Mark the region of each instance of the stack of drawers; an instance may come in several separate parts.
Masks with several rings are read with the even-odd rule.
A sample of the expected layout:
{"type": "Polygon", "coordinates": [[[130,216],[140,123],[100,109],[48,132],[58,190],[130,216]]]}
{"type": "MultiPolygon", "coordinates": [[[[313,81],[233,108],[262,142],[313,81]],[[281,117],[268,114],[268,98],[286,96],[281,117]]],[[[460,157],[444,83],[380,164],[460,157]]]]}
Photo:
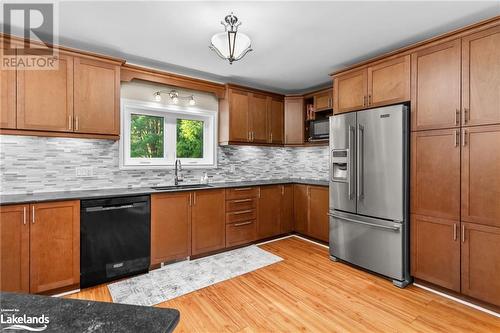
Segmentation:
{"type": "Polygon", "coordinates": [[[259,192],[259,187],[247,187],[243,188],[226,189],[226,247],[230,247],[252,242],[256,240],[256,230],[257,208],[259,192]]]}

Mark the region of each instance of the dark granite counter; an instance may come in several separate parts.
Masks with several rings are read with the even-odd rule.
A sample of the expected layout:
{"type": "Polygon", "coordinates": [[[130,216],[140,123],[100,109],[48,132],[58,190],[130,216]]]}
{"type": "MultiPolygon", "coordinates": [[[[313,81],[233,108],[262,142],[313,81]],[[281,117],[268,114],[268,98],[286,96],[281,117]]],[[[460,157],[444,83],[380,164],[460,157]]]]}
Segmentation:
{"type": "Polygon", "coordinates": [[[124,196],[146,195],[154,193],[202,190],[206,190],[218,188],[230,188],[252,186],[272,185],[279,184],[294,184],[292,183],[324,186],[328,186],[328,181],[321,180],[301,179],[274,179],[270,180],[260,180],[250,181],[232,182],[210,183],[210,187],[191,189],[182,189],[156,190],[150,187],[130,188],[91,190],[70,191],[44,192],[26,194],[0,195],[0,204],[3,205],[11,204],[32,203],[52,201],[62,200],[85,199],[92,199],[109,197],[124,196]]]}
{"type": "Polygon", "coordinates": [[[3,320],[0,325],[1,331],[12,325],[25,325],[32,328],[42,328],[46,325],[44,332],[104,332],[108,333],[115,332],[172,332],[178,323],[180,315],[178,310],[172,309],[98,302],[68,299],[44,296],[1,292],[0,297],[1,316],[3,320]],[[25,322],[9,323],[4,323],[15,317],[25,322]],[[32,320],[37,317],[38,324],[32,320]]]}

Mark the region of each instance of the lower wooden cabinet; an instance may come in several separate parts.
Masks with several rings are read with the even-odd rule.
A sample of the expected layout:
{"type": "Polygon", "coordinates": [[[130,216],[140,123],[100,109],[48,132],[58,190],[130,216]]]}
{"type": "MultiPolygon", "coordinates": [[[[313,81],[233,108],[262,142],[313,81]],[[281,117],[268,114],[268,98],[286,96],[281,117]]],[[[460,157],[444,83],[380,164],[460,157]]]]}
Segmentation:
{"type": "Polygon", "coordinates": [[[307,234],[308,224],[308,185],[296,184],[294,187],[293,197],[294,221],[294,230],[299,233],[307,234]]]}
{"type": "Polygon", "coordinates": [[[188,192],[179,192],[173,193],[151,194],[151,265],[156,265],[165,262],[185,258],[190,256],[191,246],[191,207],[192,193],[188,192]]]}
{"type": "Polygon", "coordinates": [[[299,233],[327,242],[329,238],[329,222],[327,213],[329,208],[329,198],[328,187],[296,184],[294,186],[293,198],[294,206],[294,230],[299,233]]]}
{"type": "Polygon", "coordinates": [[[49,202],[30,205],[30,293],[38,293],[79,284],[80,278],[80,201],[49,202]]]}
{"type": "Polygon", "coordinates": [[[294,192],[294,185],[290,184],[288,185],[281,185],[282,194],[281,211],[281,233],[286,234],[284,233],[289,233],[293,231],[294,209],[293,210],[294,192]]]}
{"type": "Polygon", "coordinates": [[[282,185],[273,185],[269,186],[260,186],[260,192],[258,208],[257,231],[257,237],[261,239],[279,235],[281,232],[281,216],[282,194],[282,185]]]}
{"type": "Polygon", "coordinates": [[[246,244],[253,242],[256,238],[256,220],[249,220],[251,221],[246,221],[228,224],[226,226],[226,247],[231,247],[239,245],[246,244]]]}
{"type": "Polygon", "coordinates": [[[29,292],[29,239],[30,223],[28,214],[29,212],[29,205],[16,205],[12,206],[0,206],[0,290],[11,292],[29,292]]]}
{"type": "Polygon", "coordinates": [[[410,223],[411,227],[411,272],[414,277],[421,279],[454,291],[460,292],[460,222],[446,219],[416,215],[412,215],[410,223]]]}
{"type": "Polygon", "coordinates": [[[226,244],[225,211],[225,189],[218,189],[216,190],[206,190],[193,192],[192,208],[191,215],[192,219],[191,254],[196,255],[218,250],[224,248],[226,244]]]}

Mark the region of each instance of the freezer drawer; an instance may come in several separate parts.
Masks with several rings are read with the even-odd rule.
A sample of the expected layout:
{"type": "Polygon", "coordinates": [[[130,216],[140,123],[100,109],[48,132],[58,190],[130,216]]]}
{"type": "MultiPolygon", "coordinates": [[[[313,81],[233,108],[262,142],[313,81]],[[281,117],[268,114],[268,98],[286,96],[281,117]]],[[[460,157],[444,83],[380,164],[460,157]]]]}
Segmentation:
{"type": "Polygon", "coordinates": [[[404,232],[405,224],[358,216],[358,215],[335,212],[330,212],[330,236],[329,240],[330,244],[330,255],[334,257],[391,278],[397,280],[404,280],[403,250],[404,240],[404,232]]]}

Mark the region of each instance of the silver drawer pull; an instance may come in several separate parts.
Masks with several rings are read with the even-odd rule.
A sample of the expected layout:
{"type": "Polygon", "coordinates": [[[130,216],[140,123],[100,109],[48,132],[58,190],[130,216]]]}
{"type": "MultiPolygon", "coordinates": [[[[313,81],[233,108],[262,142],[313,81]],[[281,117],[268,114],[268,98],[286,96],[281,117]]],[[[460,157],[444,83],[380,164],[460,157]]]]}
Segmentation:
{"type": "Polygon", "coordinates": [[[250,221],[249,222],[239,223],[234,224],[235,227],[241,226],[248,225],[254,222],[250,221]]]}
{"type": "Polygon", "coordinates": [[[379,228],[386,229],[394,231],[398,231],[400,230],[400,226],[388,226],[382,225],[366,222],[356,220],[348,218],[342,216],[329,213],[327,214],[332,217],[337,218],[351,222],[352,222],[365,225],[379,228]]]}
{"type": "Polygon", "coordinates": [[[254,210],[245,210],[244,211],[232,212],[231,214],[237,215],[241,214],[250,213],[254,210]]]}
{"type": "Polygon", "coordinates": [[[233,190],[235,191],[245,191],[253,189],[249,187],[245,188],[237,188],[233,190]]]}
{"type": "Polygon", "coordinates": [[[254,199],[242,199],[240,200],[234,200],[233,203],[238,203],[249,202],[253,200],[254,199]]]}

